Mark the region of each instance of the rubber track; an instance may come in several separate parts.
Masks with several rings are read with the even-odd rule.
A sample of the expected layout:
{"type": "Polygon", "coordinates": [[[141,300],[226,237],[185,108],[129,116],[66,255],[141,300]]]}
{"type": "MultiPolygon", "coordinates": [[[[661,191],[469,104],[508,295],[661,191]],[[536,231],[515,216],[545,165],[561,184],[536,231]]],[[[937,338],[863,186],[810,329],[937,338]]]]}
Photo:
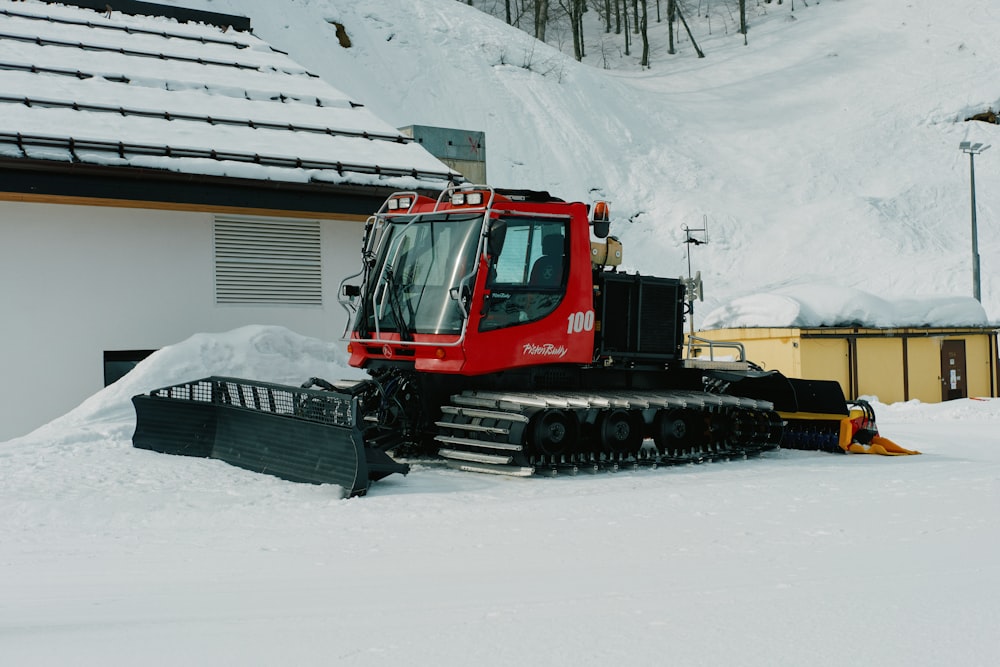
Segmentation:
{"type": "Polygon", "coordinates": [[[778,446],[781,439],[781,423],[770,402],[727,395],[687,391],[667,391],[563,392],[537,393],[467,391],[451,396],[452,404],[442,407],[442,419],[435,423],[440,432],[435,438],[440,445],[439,454],[454,467],[469,471],[521,476],[607,469],[616,470],[622,467],[672,465],[751,456],[778,446]],[[576,450],[555,455],[539,453],[532,444],[532,419],[550,409],[574,414],[582,428],[610,412],[625,410],[637,420],[642,415],[643,443],[631,451],[618,451],[586,442],[574,443],[576,450]],[[707,433],[703,441],[678,443],[685,446],[657,448],[648,438],[658,411],[693,417],[703,423],[726,423],[725,435],[707,433]]]}

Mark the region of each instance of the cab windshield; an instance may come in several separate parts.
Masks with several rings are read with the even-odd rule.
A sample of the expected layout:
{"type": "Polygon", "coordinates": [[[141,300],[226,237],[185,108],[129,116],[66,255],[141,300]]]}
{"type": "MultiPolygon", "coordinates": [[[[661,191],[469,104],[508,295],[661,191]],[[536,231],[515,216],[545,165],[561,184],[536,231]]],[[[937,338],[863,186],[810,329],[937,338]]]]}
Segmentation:
{"type": "Polygon", "coordinates": [[[483,224],[483,214],[436,214],[392,219],[383,231],[377,262],[370,276],[371,283],[367,292],[372,297],[361,313],[369,332],[382,331],[398,332],[402,340],[409,340],[414,333],[435,334],[460,334],[466,315],[462,299],[470,293],[477,264],[476,257],[483,224]]]}

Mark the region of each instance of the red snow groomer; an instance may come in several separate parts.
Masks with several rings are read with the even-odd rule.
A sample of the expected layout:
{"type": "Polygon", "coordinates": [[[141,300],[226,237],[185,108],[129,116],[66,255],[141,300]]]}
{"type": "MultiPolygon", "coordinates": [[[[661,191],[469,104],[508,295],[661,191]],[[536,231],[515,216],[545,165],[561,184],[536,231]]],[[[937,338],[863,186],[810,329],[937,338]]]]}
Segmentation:
{"type": "Polygon", "coordinates": [[[161,389],[133,398],[137,414],[134,446],[160,451],[217,457],[249,469],[303,481],[341,484],[351,494],[364,494],[371,480],[408,469],[395,459],[437,457],[463,470],[522,476],[627,465],[666,464],[750,455],[780,446],[820,449],[840,439],[843,420],[854,423],[840,386],[834,381],[790,379],[775,371],[765,372],[746,361],[705,361],[683,358],[686,289],[682,280],[620,272],[622,245],[609,235],[608,206],[565,202],[542,192],[467,185],[449,188],[435,198],[409,192],[392,195],[366,225],[359,271],[341,284],[341,301],[351,314],[347,338],[351,365],[366,369],[371,379],[336,384],[313,378],[301,389],[230,378],[208,378],[161,389]]]}

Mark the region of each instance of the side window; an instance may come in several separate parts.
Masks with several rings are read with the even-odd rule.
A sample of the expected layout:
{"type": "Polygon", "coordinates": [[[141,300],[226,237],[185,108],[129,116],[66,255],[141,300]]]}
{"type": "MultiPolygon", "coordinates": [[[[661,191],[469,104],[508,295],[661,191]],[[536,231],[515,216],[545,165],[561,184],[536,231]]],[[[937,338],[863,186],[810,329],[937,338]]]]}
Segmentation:
{"type": "Polygon", "coordinates": [[[546,316],[557,307],[563,296],[569,267],[567,225],[561,220],[507,219],[503,246],[493,265],[487,286],[490,291],[479,329],[485,331],[535,321],[546,316]]]}

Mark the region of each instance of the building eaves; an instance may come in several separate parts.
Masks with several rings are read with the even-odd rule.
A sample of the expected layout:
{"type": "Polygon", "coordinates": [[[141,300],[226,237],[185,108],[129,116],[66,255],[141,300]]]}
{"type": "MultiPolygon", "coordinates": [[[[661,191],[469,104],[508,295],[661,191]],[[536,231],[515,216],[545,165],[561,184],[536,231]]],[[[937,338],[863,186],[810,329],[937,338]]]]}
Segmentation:
{"type": "Polygon", "coordinates": [[[186,211],[195,211],[297,217],[365,220],[396,188],[381,186],[334,185],[319,182],[303,183],[276,180],[198,175],[164,170],[76,163],[60,163],[42,160],[0,158],[0,201],[69,204],[186,211]]]}

